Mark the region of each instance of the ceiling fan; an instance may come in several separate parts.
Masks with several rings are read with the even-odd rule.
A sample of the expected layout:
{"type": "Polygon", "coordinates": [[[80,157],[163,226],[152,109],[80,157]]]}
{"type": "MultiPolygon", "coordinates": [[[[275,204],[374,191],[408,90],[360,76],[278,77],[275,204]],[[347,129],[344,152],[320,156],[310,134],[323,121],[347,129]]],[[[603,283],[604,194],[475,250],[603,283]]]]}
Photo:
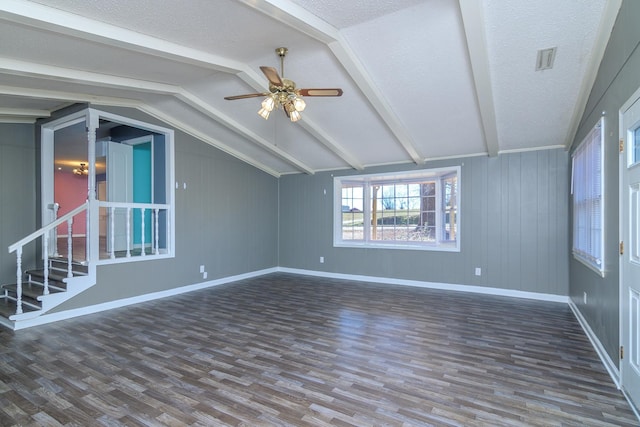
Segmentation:
{"type": "Polygon", "coordinates": [[[271,112],[276,108],[282,108],[286,116],[293,122],[295,122],[301,119],[301,113],[307,105],[301,97],[311,97],[315,96],[332,97],[342,96],[343,91],[339,88],[297,89],[295,83],[291,80],[284,78],[284,59],[288,51],[287,47],[279,47],[275,51],[280,58],[281,76],[274,67],[261,66],[260,68],[269,81],[269,89],[270,93],[256,93],[225,97],[226,100],[234,100],[264,96],[265,98],[262,103],[262,107],[257,113],[266,120],[271,112]]]}

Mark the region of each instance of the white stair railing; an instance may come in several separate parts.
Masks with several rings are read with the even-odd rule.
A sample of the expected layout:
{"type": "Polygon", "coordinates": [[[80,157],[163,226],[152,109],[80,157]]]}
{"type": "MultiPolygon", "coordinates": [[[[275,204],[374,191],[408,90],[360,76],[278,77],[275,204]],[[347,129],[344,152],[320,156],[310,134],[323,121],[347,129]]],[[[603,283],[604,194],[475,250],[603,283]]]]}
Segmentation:
{"type": "Polygon", "coordinates": [[[48,249],[48,243],[49,233],[56,230],[59,225],[67,222],[69,231],[68,242],[68,248],[69,252],[67,257],[69,260],[67,270],[67,277],[73,277],[71,260],[72,254],[71,225],[73,221],[73,217],[81,213],[89,208],[89,201],[85,203],[47,225],[9,246],[9,253],[16,252],[16,306],[16,314],[23,313],[22,267],[23,259],[23,250],[24,246],[41,238],[43,239],[43,268],[45,275],[45,282],[43,291],[44,295],[49,293],[48,284],[48,264],[49,258],[48,249]]]}

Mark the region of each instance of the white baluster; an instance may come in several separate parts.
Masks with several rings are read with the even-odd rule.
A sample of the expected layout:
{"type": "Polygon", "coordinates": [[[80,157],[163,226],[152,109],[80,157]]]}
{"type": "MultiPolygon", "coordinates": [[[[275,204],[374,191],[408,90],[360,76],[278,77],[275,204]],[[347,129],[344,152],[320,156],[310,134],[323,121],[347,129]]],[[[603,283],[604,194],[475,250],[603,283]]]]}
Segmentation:
{"type": "Polygon", "coordinates": [[[141,256],[146,256],[145,243],[145,208],[141,208],[141,256]]]}
{"type": "MultiPolygon", "coordinates": [[[[57,236],[57,227],[56,227],[52,229],[53,238],[55,246],[54,247],[54,252],[53,256],[55,257],[59,257],[57,236]]],[[[58,213],[59,209],[59,204],[54,202],[52,206],[53,210],[53,221],[57,220],[58,213]]],[[[45,247],[48,252],[48,248],[46,245],[45,247]]]]}
{"type": "Polygon", "coordinates": [[[90,211],[87,207],[86,213],[85,230],[85,261],[89,262],[90,258],[90,240],[91,236],[90,229],[90,211]]]}
{"type": "Polygon", "coordinates": [[[110,251],[110,257],[111,259],[115,259],[115,249],[114,251],[115,245],[115,207],[111,206],[113,207],[108,208],[110,209],[110,220],[111,224],[110,231],[110,236],[109,236],[111,244],[110,245],[111,250],[110,251]]]}
{"type": "Polygon", "coordinates": [[[68,249],[67,260],[67,278],[73,277],[72,270],[72,257],[73,253],[72,232],[73,218],[70,218],[67,222],[68,226],[68,230],[67,245],[68,249]]]}
{"type": "Polygon", "coordinates": [[[131,208],[127,206],[126,219],[126,248],[127,246],[126,255],[127,258],[131,257],[130,249],[131,245],[131,237],[130,239],[131,233],[130,227],[131,215],[131,208]]]}
{"type": "MultiPolygon", "coordinates": [[[[49,294],[49,259],[48,250],[45,250],[44,253],[44,285],[43,294],[45,295],[49,294]]],[[[47,232],[43,236],[44,247],[48,249],[48,243],[49,237],[47,232]]]]}
{"type": "Polygon", "coordinates": [[[159,209],[155,207],[155,233],[154,254],[157,255],[159,254],[159,232],[158,234],[159,228],[159,209]]]}
{"type": "Polygon", "coordinates": [[[17,295],[16,304],[17,306],[16,310],[16,314],[19,314],[23,313],[22,304],[22,247],[18,247],[16,252],[17,260],[17,270],[16,274],[17,280],[16,287],[17,285],[16,291],[17,295]]]}

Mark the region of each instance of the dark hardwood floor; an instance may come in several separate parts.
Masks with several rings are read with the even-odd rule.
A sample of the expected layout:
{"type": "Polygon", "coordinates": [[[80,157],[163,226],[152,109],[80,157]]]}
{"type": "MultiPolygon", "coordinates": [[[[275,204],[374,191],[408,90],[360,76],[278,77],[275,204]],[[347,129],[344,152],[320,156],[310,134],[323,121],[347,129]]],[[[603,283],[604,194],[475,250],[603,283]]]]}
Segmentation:
{"type": "Polygon", "coordinates": [[[621,393],[615,387],[569,308],[564,304],[281,274],[275,274],[16,332],[0,330],[0,425],[5,426],[111,426],[132,425],[267,426],[631,426],[639,424],[621,393]]]}

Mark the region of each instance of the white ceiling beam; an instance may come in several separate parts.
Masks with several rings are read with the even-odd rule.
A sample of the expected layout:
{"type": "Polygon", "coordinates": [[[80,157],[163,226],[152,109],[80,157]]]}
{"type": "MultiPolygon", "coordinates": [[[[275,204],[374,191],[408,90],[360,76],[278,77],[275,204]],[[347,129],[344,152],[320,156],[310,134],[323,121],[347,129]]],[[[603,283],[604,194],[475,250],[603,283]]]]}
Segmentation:
{"type": "Polygon", "coordinates": [[[581,120],[583,115],[605,52],[610,36],[621,6],[622,0],[611,0],[606,2],[597,33],[585,75],[581,83],[577,101],[574,108],[569,127],[564,143],[565,149],[570,149],[576,135],[581,120]]]}
{"type": "Polygon", "coordinates": [[[121,98],[91,95],[81,93],[62,91],[56,91],[41,89],[28,88],[12,86],[0,85],[0,95],[5,95],[28,98],[55,100],[72,103],[80,102],[93,103],[102,105],[124,107],[133,108],[137,108],[141,105],[140,101],[121,98]]]}
{"type": "Polygon", "coordinates": [[[240,0],[245,4],[280,22],[298,30],[327,45],[363,93],[380,117],[403,147],[414,163],[419,164],[424,164],[424,157],[417,150],[413,141],[405,127],[395,114],[384,97],[344,39],[340,31],[300,6],[288,0],[266,0],[259,2],[252,0],[240,0]]]}
{"type": "Polygon", "coordinates": [[[499,143],[495,110],[485,30],[485,21],[482,0],[459,0],[460,7],[475,87],[477,100],[480,112],[483,127],[484,137],[488,155],[495,158],[499,152],[499,143]]]}
{"type": "Polygon", "coordinates": [[[38,109],[16,108],[4,108],[0,107],[0,116],[7,116],[29,118],[34,118],[49,117],[51,113],[47,110],[38,109]]]}
{"type": "MultiPolygon", "coordinates": [[[[18,23],[103,44],[198,66],[235,74],[248,85],[261,92],[267,91],[263,76],[252,70],[244,64],[166,41],[66,12],[37,4],[27,4],[23,1],[8,0],[0,4],[0,17],[18,23]]],[[[77,83],[97,85],[104,87],[118,87],[137,88],[158,93],[176,95],[185,91],[180,87],[152,82],[139,81],[143,86],[132,86],[131,83],[138,80],[108,75],[105,80],[102,74],[66,69],[64,73],[56,73],[58,67],[38,66],[20,61],[2,61],[0,68],[19,75],[36,76],[48,73],[58,79],[77,83]]],[[[235,121],[225,122],[212,115],[213,108],[205,108],[205,113],[235,132],[245,136],[252,135],[245,127],[234,128],[235,121]]],[[[313,170],[298,160],[278,150],[275,154],[307,173],[313,174],[313,170]]],[[[318,140],[335,153],[347,153],[347,159],[354,158],[336,142],[327,137],[318,140]]],[[[253,135],[252,141],[270,151],[275,145],[253,135]]],[[[359,168],[359,163],[347,160],[355,168],[359,168]]],[[[187,94],[183,99],[191,99],[187,94]]],[[[200,111],[201,105],[196,103],[200,111]]]]}
{"type": "Polygon", "coordinates": [[[139,92],[148,92],[157,94],[174,95],[180,92],[183,89],[179,86],[105,74],[81,70],[72,69],[49,65],[23,61],[2,57],[0,60],[0,72],[7,74],[39,78],[40,79],[60,81],[84,85],[90,85],[95,87],[112,88],[132,90],[139,92]]]}
{"type": "Polygon", "coordinates": [[[287,153],[269,141],[252,131],[195,95],[184,90],[176,96],[180,100],[226,127],[238,133],[276,156],[306,173],[312,175],[314,174],[314,170],[310,167],[287,153]]]}
{"type": "Polygon", "coordinates": [[[0,18],[13,22],[43,30],[91,41],[110,46],[121,48],[167,59],[195,65],[219,71],[234,73],[244,69],[243,64],[215,55],[133,31],[39,4],[23,0],[1,0],[0,5],[0,18]]]}
{"type": "Polygon", "coordinates": [[[317,140],[321,142],[335,154],[354,169],[360,171],[364,170],[364,165],[359,160],[340,145],[335,142],[328,134],[322,130],[322,128],[309,119],[307,115],[303,120],[301,120],[296,123],[304,129],[317,140]]]}
{"type": "Polygon", "coordinates": [[[310,174],[314,173],[313,169],[235,121],[199,98],[179,86],[141,80],[53,66],[32,63],[4,58],[0,61],[0,70],[12,74],[21,75],[43,79],[62,81],[85,85],[128,90],[130,91],[173,96],[198,111],[204,113],[211,118],[240,134],[303,172],[310,174]]]}
{"type": "Polygon", "coordinates": [[[156,108],[148,105],[143,105],[138,109],[168,124],[177,129],[217,148],[224,152],[245,162],[277,178],[278,178],[282,175],[273,169],[241,153],[209,135],[205,134],[194,128],[178,120],[156,108]]]}
{"type": "MultiPolygon", "coordinates": [[[[267,173],[276,177],[280,177],[279,173],[271,168],[246,156],[223,143],[181,122],[161,111],[140,101],[136,101],[128,99],[89,95],[79,93],[56,91],[0,85],[0,95],[5,95],[30,98],[77,102],[84,102],[107,106],[133,108],[140,110],[160,120],[217,148],[267,173]]],[[[34,122],[31,119],[29,123],[34,122]]]]}

